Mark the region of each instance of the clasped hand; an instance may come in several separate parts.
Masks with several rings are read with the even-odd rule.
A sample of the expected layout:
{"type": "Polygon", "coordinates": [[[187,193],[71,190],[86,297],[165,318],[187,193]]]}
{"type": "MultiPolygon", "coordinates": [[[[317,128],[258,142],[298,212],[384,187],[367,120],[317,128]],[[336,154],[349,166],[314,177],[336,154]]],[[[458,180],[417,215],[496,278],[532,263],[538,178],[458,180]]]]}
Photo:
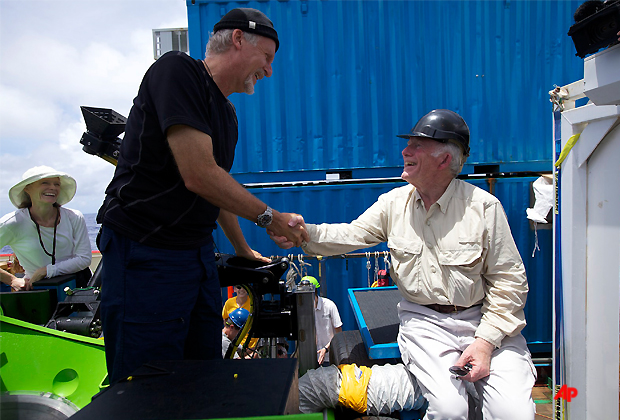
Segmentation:
{"type": "Polygon", "coordinates": [[[295,238],[299,238],[299,240],[292,241],[289,236],[281,236],[276,232],[268,228],[267,232],[272,240],[282,249],[289,249],[295,246],[301,246],[304,242],[308,242],[310,239],[308,234],[303,216],[292,213],[283,214],[290,217],[287,223],[288,229],[295,233],[295,238]]]}
{"type": "Polygon", "coordinates": [[[32,290],[32,286],[29,278],[24,278],[14,277],[11,282],[11,288],[13,292],[32,290]]]}
{"type": "Polygon", "coordinates": [[[46,277],[47,273],[47,267],[43,266],[34,272],[31,277],[25,277],[21,278],[15,277],[11,283],[11,287],[13,291],[26,291],[33,290],[33,283],[34,283],[46,277]]]}

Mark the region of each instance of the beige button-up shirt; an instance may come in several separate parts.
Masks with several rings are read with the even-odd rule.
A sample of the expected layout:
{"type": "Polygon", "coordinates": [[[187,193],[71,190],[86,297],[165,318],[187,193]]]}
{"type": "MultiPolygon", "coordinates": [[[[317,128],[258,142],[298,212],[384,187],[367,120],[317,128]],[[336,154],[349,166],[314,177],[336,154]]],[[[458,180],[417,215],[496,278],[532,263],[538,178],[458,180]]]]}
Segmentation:
{"type": "Polygon", "coordinates": [[[406,300],[423,305],[431,304],[454,305],[467,307],[482,303],[482,320],[475,334],[500,348],[503,337],[517,335],[525,327],[524,310],[528,289],[524,266],[511,233],[503,207],[495,197],[483,190],[460,180],[454,179],[439,200],[426,210],[420,195],[412,185],[403,186],[381,195],[376,202],[357,219],[349,224],[306,224],[311,241],[303,246],[305,253],[325,256],[345,253],[387,242],[392,260],[391,276],[406,300]]]}

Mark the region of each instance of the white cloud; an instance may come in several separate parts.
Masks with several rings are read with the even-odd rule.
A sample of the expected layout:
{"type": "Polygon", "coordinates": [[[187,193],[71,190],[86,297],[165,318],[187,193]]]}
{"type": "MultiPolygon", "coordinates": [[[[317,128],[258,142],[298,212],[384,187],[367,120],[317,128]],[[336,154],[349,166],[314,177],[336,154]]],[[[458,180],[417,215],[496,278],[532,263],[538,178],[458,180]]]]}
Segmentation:
{"type": "Polygon", "coordinates": [[[103,200],[104,191],[112,176],[115,167],[101,159],[83,152],[79,141],[86,128],[80,110],[81,105],[109,108],[127,116],[143,75],[153,62],[152,29],[171,27],[187,27],[187,13],[185,0],[54,0],[1,0],[0,5],[0,98],[0,193],[0,216],[14,209],[8,198],[8,189],[20,179],[23,172],[33,166],[45,164],[70,173],[78,182],[78,192],[69,206],[85,213],[95,213],[103,200]]]}
{"type": "Polygon", "coordinates": [[[46,139],[57,127],[58,111],[54,106],[52,101],[43,96],[34,94],[18,87],[10,87],[0,83],[0,96],[2,100],[0,104],[0,137],[2,141],[2,152],[23,150],[24,144],[14,144],[11,140],[39,142],[46,139]]]}

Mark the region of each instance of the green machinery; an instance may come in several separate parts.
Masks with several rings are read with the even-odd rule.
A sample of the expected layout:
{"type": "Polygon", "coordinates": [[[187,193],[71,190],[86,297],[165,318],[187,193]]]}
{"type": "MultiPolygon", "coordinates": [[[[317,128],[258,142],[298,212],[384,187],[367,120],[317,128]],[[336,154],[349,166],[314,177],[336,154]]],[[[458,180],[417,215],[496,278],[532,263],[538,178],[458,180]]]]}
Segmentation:
{"type": "Polygon", "coordinates": [[[62,332],[2,315],[0,316],[0,403],[3,419],[17,418],[17,411],[31,413],[33,417],[39,412],[48,416],[39,418],[66,418],[89,403],[92,397],[105,386],[106,370],[103,340],[62,332]]]}

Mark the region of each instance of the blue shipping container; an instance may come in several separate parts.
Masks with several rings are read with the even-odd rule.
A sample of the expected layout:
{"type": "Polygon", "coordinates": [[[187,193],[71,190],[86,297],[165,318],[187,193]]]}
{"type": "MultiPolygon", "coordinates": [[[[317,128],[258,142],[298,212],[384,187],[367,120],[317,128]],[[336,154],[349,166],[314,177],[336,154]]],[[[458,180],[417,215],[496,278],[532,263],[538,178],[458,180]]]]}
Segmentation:
{"type": "MultiPolygon", "coordinates": [[[[532,257],[536,235],[531,222],[526,219],[525,209],[533,206],[531,185],[535,177],[469,180],[472,184],[491,192],[502,202],[516,243],[526,268],[530,290],[525,312],[528,324],[523,333],[533,353],[550,352],[552,337],[552,233],[549,225],[539,225],[537,233],[540,250],[532,257]]],[[[301,185],[250,189],[257,197],[279,210],[303,214],[307,223],[348,223],[356,218],[375,202],[379,195],[404,184],[404,180],[391,182],[318,185],[301,185]]],[[[338,307],[344,324],[343,330],[357,329],[347,294],[347,288],[368,287],[369,276],[374,279],[375,256],[374,252],[387,250],[386,243],[370,249],[360,250],[360,253],[371,252],[371,269],[369,273],[365,255],[360,258],[333,258],[325,259],[320,273],[317,260],[306,257],[304,261],[311,264],[306,273],[322,279],[321,292],[335,302],[338,307]]],[[[263,230],[246,220],[240,219],[241,227],[250,246],[265,255],[281,256],[294,255],[294,263],[298,265],[297,255],[302,252],[300,248],[294,248],[290,251],[282,250],[271,241],[263,230]]],[[[218,228],[215,232],[215,242],[219,251],[225,253],[235,253],[222,231],[218,228]]],[[[383,254],[379,254],[379,268],[384,269],[383,254]]]]}
{"type": "Polygon", "coordinates": [[[259,81],[254,96],[232,95],[239,119],[239,142],[232,172],[241,183],[324,179],[327,171],[350,171],[353,178],[399,176],[402,163],[400,155],[405,143],[394,135],[408,131],[422,115],[434,108],[449,108],[463,115],[472,130],[471,155],[463,173],[486,172],[480,165],[492,165],[502,171],[549,171],[551,164],[551,124],[548,92],[556,85],[565,85],[582,77],[583,61],[575,56],[575,50],[567,31],[573,22],[572,15],[582,1],[548,0],[448,1],[306,0],[238,1],[187,0],[190,54],[196,58],[203,58],[207,40],[214,24],[227,12],[236,7],[252,7],[264,11],[274,23],[280,37],[280,47],[273,65],[273,77],[259,81]]]}

